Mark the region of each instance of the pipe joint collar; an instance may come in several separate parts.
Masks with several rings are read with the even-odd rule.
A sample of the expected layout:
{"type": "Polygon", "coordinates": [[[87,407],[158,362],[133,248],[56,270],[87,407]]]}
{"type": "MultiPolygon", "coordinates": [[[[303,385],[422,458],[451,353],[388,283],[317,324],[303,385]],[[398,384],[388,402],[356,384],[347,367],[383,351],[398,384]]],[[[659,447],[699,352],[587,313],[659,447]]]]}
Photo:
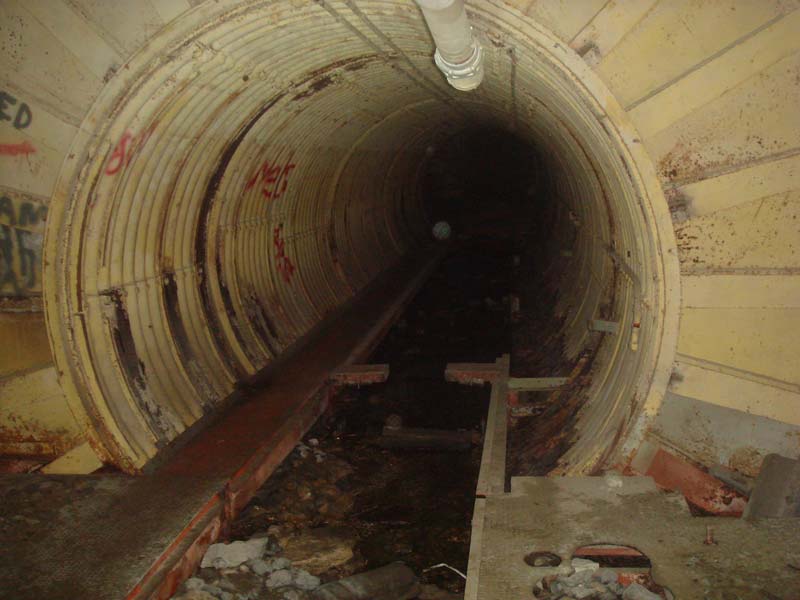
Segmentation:
{"type": "Polygon", "coordinates": [[[477,40],[473,40],[471,45],[473,49],[472,55],[465,62],[457,64],[452,63],[443,58],[438,48],[434,55],[434,59],[435,63],[439,69],[446,77],[449,84],[456,89],[460,91],[470,91],[475,89],[481,84],[484,74],[483,61],[484,63],[484,56],[483,49],[477,40]]]}

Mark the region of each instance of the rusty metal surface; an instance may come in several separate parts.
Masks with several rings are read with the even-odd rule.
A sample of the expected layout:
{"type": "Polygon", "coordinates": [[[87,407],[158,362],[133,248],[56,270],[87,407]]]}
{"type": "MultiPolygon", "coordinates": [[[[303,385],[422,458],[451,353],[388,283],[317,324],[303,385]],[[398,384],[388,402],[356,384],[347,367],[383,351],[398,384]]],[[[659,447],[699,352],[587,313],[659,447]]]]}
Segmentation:
{"type": "Polygon", "coordinates": [[[331,372],[330,379],[337,384],[342,385],[365,385],[381,383],[385,382],[388,378],[390,373],[390,365],[386,364],[352,364],[345,367],[337,369],[331,372]]]}
{"type": "Polygon", "coordinates": [[[445,381],[469,385],[481,385],[494,382],[502,375],[502,369],[495,363],[447,363],[445,371],[445,381]]]}
{"type": "Polygon", "coordinates": [[[704,471],[664,450],[659,448],[655,454],[645,474],[653,478],[659,486],[667,489],[680,491],[689,503],[707,514],[722,516],[737,517],[741,516],[747,503],[747,498],[729,486],[704,471]]]}

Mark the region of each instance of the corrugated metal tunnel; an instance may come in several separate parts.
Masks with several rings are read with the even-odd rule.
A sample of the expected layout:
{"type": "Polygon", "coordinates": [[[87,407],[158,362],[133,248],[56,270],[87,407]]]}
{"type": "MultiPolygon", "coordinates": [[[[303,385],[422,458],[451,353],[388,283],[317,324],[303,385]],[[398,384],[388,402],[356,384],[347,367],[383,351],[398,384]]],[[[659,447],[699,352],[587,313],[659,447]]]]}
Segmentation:
{"type": "Polygon", "coordinates": [[[4,3],[4,110],[3,183],[8,201],[7,227],[41,236],[47,214],[45,244],[5,250],[3,325],[11,340],[2,374],[3,452],[58,455],[87,439],[104,460],[133,473],[227,399],[238,383],[268,367],[403,258],[430,251],[430,221],[421,183],[426,164],[449,140],[470,129],[512,133],[532,148],[532,170],[550,174],[557,210],[553,249],[573,255],[562,274],[557,314],[563,315],[567,354],[575,358],[591,336],[586,323],[601,316],[618,323],[618,335],[606,336],[595,361],[589,400],[580,414],[577,440],[562,461],[564,471],[579,472],[627,461],[646,437],[702,464],[726,462],[752,473],[768,450],[797,455],[798,362],[790,340],[798,330],[796,241],[798,120],[792,108],[797,98],[797,3],[588,2],[475,2],[468,9],[486,54],[485,79],[479,90],[463,94],[450,89],[433,64],[433,43],[413,2],[212,2],[158,1],[114,9],[76,0],[47,4],[4,3]],[[42,296],[52,352],[43,343],[42,296]],[[35,274],[33,255],[43,256],[43,271],[35,274]]]}
{"type": "Polygon", "coordinates": [[[416,8],[364,3],[343,6],[308,4],[286,13],[280,2],[235,8],[212,20],[200,10],[179,34],[166,31],[107,85],[88,119],[97,125],[92,137],[72,148],[74,171],[68,162],[60,178],[72,193],[50,216],[45,256],[54,286],[45,289],[50,331],[73,407],[106,459],[130,471],[138,468],[232,392],[234,383],[263,369],[313,327],[429,236],[419,178],[429,149],[469,126],[514,131],[548,158],[543,170],[554,173],[562,216],[557,237],[575,257],[562,277],[561,310],[567,314],[567,352],[576,356],[590,335],[586,324],[612,296],[620,333],[603,346],[586,427],[592,431],[574,450],[578,465],[591,464],[615,438],[626,438],[647,397],[655,365],[665,352],[657,384],[666,385],[677,316],[677,260],[668,212],[650,164],[617,104],[577,57],[536,27],[517,30],[514,15],[487,5],[474,15],[489,48],[486,81],[479,92],[456,96],[430,69],[430,41],[416,8]],[[663,339],[665,316],[673,336],[663,339]],[[510,50],[503,39],[523,41],[510,50]]]}

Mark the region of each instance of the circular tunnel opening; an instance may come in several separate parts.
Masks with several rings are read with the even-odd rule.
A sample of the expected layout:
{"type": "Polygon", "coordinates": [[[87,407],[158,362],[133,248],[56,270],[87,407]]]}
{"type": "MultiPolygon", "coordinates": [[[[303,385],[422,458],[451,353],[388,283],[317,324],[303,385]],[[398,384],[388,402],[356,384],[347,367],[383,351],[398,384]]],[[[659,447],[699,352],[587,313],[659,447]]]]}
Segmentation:
{"type": "MultiPolygon", "coordinates": [[[[285,2],[257,2],[231,9],[204,7],[157,36],[105,87],[63,167],[47,227],[45,266],[46,312],[55,358],[70,405],[104,460],[134,473],[227,401],[238,383],[268,368],[405,256],[427,251],[433,222],[447,219],[458,237],[492,234],[518,239],[520,273],[516,337],[541,341],[541,348],[511,365],[519,376],[569,376],[577,370],[578,400],[546,418],[553,428],[570,432],[546,462],[548,470],[586,472],[621,462],[633,451],[666,386],[676,334],[677,267],[671,223],[650,161],[616,101],[580,59],[543,29],[509,9],[488,2],[470,13],[487,55],[485,82],[477,91],[461,95],[446,86],[431,63],[432,45],[416,7],[367,2],[348,10],[322,2],[288,8],[285,2]]],[[[537,434],[522,428],[512,446],[518,454],[542,452],[525,442],[537,434]]]]}

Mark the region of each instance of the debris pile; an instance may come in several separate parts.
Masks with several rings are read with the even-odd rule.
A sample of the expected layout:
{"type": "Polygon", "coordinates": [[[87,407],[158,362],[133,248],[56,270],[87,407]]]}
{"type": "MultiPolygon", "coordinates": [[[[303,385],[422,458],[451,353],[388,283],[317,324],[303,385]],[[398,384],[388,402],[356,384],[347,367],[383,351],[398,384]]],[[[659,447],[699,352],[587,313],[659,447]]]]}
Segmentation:
{"type": "Polygon", "coordinates": [[[386,381],[362,388],[346,386],[330,399],[330,407],[304,439],[266,481],[226,531],[227,551],[249,556],[227,560],[214,545],[208,552],[205,564],[179,592],[180,600],[223,600],[303,598],[317,600],[329,591],[360,587],[370,590],[372,600],[381,598],[368,581],[386,574],[385,568],[401,562],[419,584],[403,587],[410,579],[397,579],[395,596],[431,600],[457,600],[463,597],[464,577],[455,570],[430,567],[444,562],[466,570],[476,482],[481,459],[480,431],[489,400],[488,390],[445,382],[443,374],[447,362],[461,360],[489,362],[509,349],[510,327],[508,317],[511,240],[486,237],[445,258],[370,360],[375,364],[391,364],[391,375],[386,381]]]}
{"type": "MultiPolygon", "coordinates": [[[[403,554],[396,544],[383,536],[376,539],[384,549],[388,564],[377,568],[356,549],[376,526],[373,508],[358,516],[370,519],[360,525],[352,514],[355,498],[352,481],[354,466],[332,454],[332,440],[328,440],[325,452],[317,439],[312,437],[297,446],[284,463],[256,494],[241,516],[232,525],[229,542],[213,544],[208,549],[197,572],[180,587],[173,600],[323,600],[331,598],[339,600],[382,599],[377,589],[386,590],[386,600],[418,598],[424,600],[456,600],[461,597],[433,585],[420,582],[413,570],[392,558],[403,554]]],[[[389,524],[389,529],[396,529],[396,519],[389,524]]]]}
{"type": "Polygon", "coordinates": [[[316,576],[292,563],[289,559],[282,555],[283,549],[271,535],[255,537],[248,540],[210,546],[202,561],[200,570],[183,584],[180,593],[173,598],[177,600],[254,600],[258,599],[291,600],[306,600],[308,593],[321,586],[321,580],[316,576]]]}
{"type": "Polygon", "coordinates": [[[322,450],[317,438],[310,438],[307,443],[300,443],[268,481],[258,492],[234,524],[231,533],[232,538],[245,538],[259,531],[265,531],[272,526],[280,526],[284,535],[323,525],[337,524],[342,522],[353,506],[354,496],[346,491],[343,482],[352,472],[351,465],[322,450]]]}
{"type": "Polygon", "coordinates": [[[336,546],[336,533],[315,531],[304,534],[304,539],[292,538],[284,549],[272,535],[255,536],[247,540],[215,544],[209,547],[195,576],[184,582],[174,600],[456,600],[462,597],[428,584],[421,584],[415,573],[400,561],[382,567],[326,583],[311,572],[331,573],[331,568],[352,559],[352,547],[336,546]],[[293,561],[289,557],[293,553],[300,557],[293,561]]]}
{"type": "Polygon", "coordinates": [[[653,587],[648,575],[642,574],[638,577],[609,568],[603,568],[594,561],[576,558],[572,560],[571,566],[559,566],[558,573],[547,575],[534,585],[533,594],[538,600],[663,600],[671,597],[649,589],[642,583],[648,583],[653,587]]]}

